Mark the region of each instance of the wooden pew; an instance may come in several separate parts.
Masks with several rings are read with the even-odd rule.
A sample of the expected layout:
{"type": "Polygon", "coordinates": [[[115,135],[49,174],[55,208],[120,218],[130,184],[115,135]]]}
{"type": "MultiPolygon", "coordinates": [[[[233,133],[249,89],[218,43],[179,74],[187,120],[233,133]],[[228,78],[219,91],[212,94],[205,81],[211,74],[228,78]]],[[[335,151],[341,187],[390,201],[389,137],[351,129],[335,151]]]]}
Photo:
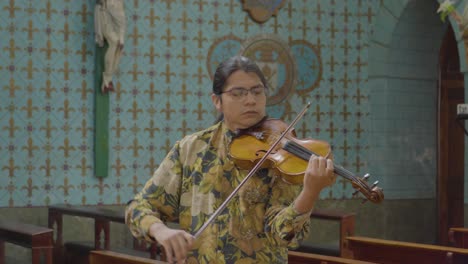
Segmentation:
{"type": "MultiPolygon", "coordinates": [[[[100,251],[91,251],[89,255],[90,264],[112,264],[116,263],[125,264],[162,264],[166,262],[133,256],[128,255],[111,251],[103,250],[104,251],[98,250],[100,251]]],[[[315,254],[306,253],[300,252],[290,251],[288,254],[288,263],[291,264],[376,264],[373,262],[369,262],[356,260],[330,256],[326,256],[315,254]]]]}
{"type": "MultiPolygon", "coordinates": [[[[63,224],[63,215],[77,216],[91,218],[95,220],[95,230],[94,247],[84,246],[68,243],[68,247],[71,245],[82,252],[78,255],[86,255],[91,249],[101,249],[110,250],[110,222],[125,223],[124,212],[118,212],[111,210],[98,207],[73,206],[61,205],[54,205],[49,207],[49,227],[56,229],[56,236],[54,258],[61,264],[64,260],[63,224]]],[[[346,245],[347,242],[345,238],[354,234],[355,222],[355,213],[346,213],[335,210],[316,209],[312,213],[310,218],[325,219],[323,220],[339,221],[340,230],[339,233],[340,240],[335,255],[343,257],[350,257],[350,253],[346,245]]],[[[150,248],[151,258],[156,259],[159,252],[161,259],[165,260],[164,251],[158,252],[158,248],[155,242],[150,248]]],[[[134,248],[142,251],[147,250],[147,245],[143,242],[134,239],[134,248]]],[[[304,249],[312,253],[318,253],[313,251],[314,247],[304,249]]]]}
{"type": "Polygon", "coordinates": [[[39,226],[14,222],[0,221],[0,264],[5,263],[5,242],[11,243],[32,249],[32,263],[37,264],[41,263],[41,259],[45,259],[46,264],[53,264],[53,230],[51,229],[39,226]]]}
{"type": "Polygon", "coordinates": [[[468,228],[460,227],[453,227],[449,229],[448,237],[449,235],[449,241],[453,246],[463,248],[468,248],[468,228]]]}
{"type": "Polygon", "coordinates": [[[124,254],[106,250],[92,250],[89,255],[89,264],[115,264],[117,263],[122,264],[162,264],[166,262],[150,259],[134,256],[124,254]]]}
{"type": "Polygon", "coordinates": [[[383,264],[400,264],[413,263],[436,264],[464,264],[468,263],[468,249],[416,243],[389,240],[363,237],[356,237],[348,237],[348,248],[352,251],[354,259],[377,262],[383,264]]]}
{"type": "MultiPolygon", "coordinates": [[[[351,257],[351,253],[348,249],[346,244],[347,242],[346,237],[355,235],[355,213],[352,213],[335,210],[327,209],[315,209],[311,214],[311,218],[332,221],[339,221],[339,240],[338,245],[335,250],[335,248],[326,248],[320,245],[312,245],[304,244],[299,247],[296,251],[306,252],[309,253],[326,255],[337,256],[347,258],[351,257]]],[[[311,229],[313,230],[313,226],[311,229]]]]}
{"type": "MultiPolygon", "coordinates": [[[[56,238],[54,242],[54,258],[57,263],[63,263],[65,260],[65,245],[63,239],[63,215],[83,217],[94,219],[94,240],[93,245],[85,245],[81,243],[77,243],[69,242],[67,246],[73,247],[79,251],[78,256],[73,256],[77,262],[88,263],[87,253],[91,250],[97,250],[101,249],[110,250],[110,223],[113,222],[125,224],[125,217],[123,211],[116,211],[99,207],[76,206],[60,205],[53,205],[48,207],[48,226],[56,231],[56,238]],[[85,258],[81,261],[77,260],[77,258],[85,258]]],[[[143,242],[134,239],[133,248],[138,251],[149,251],[149,258],[156,259],[158,252],[158,248],[156,243],[152,244],[148,246],[143,242]]]]}
{"type": "Polygon", "coordinates": [[[316,254],[308,253],[293,251],[288,251],[288,264],[371,264],[376,262],[370,262],[364,261],[345,258],[339,257],[322,255],[316,254]]]}

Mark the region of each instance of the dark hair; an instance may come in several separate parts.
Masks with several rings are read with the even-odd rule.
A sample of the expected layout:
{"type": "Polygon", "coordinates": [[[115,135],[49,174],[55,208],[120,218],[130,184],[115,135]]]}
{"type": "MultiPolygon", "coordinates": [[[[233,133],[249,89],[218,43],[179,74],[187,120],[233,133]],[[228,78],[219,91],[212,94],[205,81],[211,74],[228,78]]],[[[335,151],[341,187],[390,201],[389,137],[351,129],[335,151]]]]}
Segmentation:
{"type": "MultiPolygon", "coordinates": [[[[246,73],[252,72],[256,74],[260,79],[264,87],[268,90],[268,87],[266,79],[263,73],[260,69],[257,64],[248,58],[243,56],[238,55],[230,58],[219,64],[215,72],[213,81],[212,92],[216,95],[220,96],[223,91],[226,81],[230,76],[230,75],[239,70],[245,71],[246,73]]],[[[224,119],[222,114],[217,118],[216,123],[224,119]]]]}
{"type": "Polygon", "coordinates": [[[246,57],[238,55],[230,58],[219,64],[214,75],[213,85],[212,89],[214,94],[220,95],[223,90],[226,81],[230,75],[238,70],[242,70],[248,73],[253,72],[257,74],[265,88],[267,88],[267,83],[263,73],[260,69],[255,62],[246,57]]]}

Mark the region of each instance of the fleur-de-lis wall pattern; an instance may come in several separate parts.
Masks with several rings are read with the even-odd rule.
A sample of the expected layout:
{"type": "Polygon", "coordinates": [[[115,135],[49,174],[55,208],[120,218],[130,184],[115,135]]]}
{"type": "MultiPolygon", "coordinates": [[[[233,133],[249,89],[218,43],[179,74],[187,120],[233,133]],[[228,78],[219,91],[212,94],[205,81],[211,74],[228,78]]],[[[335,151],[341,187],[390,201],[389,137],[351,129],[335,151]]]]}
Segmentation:
{"type": "MultiPolygon", "coordinates": [[[[211,125],[217,116],[210,99],[213,65],[237,53],[253,56],[262,52],[261,62],[272,86],[277,92],[268,107],[268,114],[290,122],[307,101],[312,103],[311,109],[295,129],[300,138],[311,137],[329,141],[333,147],[334,156],[344,166],[357,173],[365,171],[369,145],[366,138],[369,128],[369,92],[366,85],[368,61],[367,48],[373,21],[381,1],[344,0],[340,1],[287,1],[275,15],[263,23],[256,23],[242,8],[241,1],[176,0],[126,1],[127,29],[124,53],[114,80],[115,91],[110,93],[109,126],[109,176],[104,178],[93,177],[94,111],[94,60],[95,50],[93,18],[94,1],[9,0],[0,3],[0,134],[0,207],[41,206],[57,203],[86,204],[124,204],[141,188],[177,139],[211,125]]],[[[349,198],[352,187],[344,181],[325,194],[323,198],[349,198]]]]}

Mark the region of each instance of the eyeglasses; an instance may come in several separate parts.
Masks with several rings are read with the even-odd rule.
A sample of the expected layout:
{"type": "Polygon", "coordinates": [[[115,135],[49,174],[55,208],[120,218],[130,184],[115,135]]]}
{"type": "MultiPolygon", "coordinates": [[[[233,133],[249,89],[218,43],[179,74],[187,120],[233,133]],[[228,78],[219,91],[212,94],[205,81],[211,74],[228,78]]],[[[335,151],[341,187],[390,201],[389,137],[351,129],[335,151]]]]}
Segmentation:
{"type": "Polygon", "coordinates": [[[250,89],[246,89],[241,87],[237,87],[220,93],[227,93],[231,95],[234,99],[238,100],[246,98],[249,92],[253,95],[253,97],[257,98],[262,96],[265,95],[265,87],[261,86],[258,86],[250,89]]]}

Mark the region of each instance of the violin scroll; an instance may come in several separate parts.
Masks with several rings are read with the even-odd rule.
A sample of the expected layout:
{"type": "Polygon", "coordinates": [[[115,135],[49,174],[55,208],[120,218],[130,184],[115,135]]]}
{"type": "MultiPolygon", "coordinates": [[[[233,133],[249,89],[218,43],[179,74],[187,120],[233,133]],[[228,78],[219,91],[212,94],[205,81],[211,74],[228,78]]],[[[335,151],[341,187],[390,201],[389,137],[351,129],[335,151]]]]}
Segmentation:
{"type": "Polygon", "coordinates": [[[384,196],[382,188],[377,187],[379,181],[375,181],[370,188],[367,182],[370,176],[369,174],[365,174],[362,178],[356,177],[355,177],[351,180],[353,188],[357,190],[353,193],[353,196],[355,196],[359,193],[363,194],[367,199],[363,199],[363,203],[369,200],[374,203],[380,203],[384,198],[384,196]]]}

